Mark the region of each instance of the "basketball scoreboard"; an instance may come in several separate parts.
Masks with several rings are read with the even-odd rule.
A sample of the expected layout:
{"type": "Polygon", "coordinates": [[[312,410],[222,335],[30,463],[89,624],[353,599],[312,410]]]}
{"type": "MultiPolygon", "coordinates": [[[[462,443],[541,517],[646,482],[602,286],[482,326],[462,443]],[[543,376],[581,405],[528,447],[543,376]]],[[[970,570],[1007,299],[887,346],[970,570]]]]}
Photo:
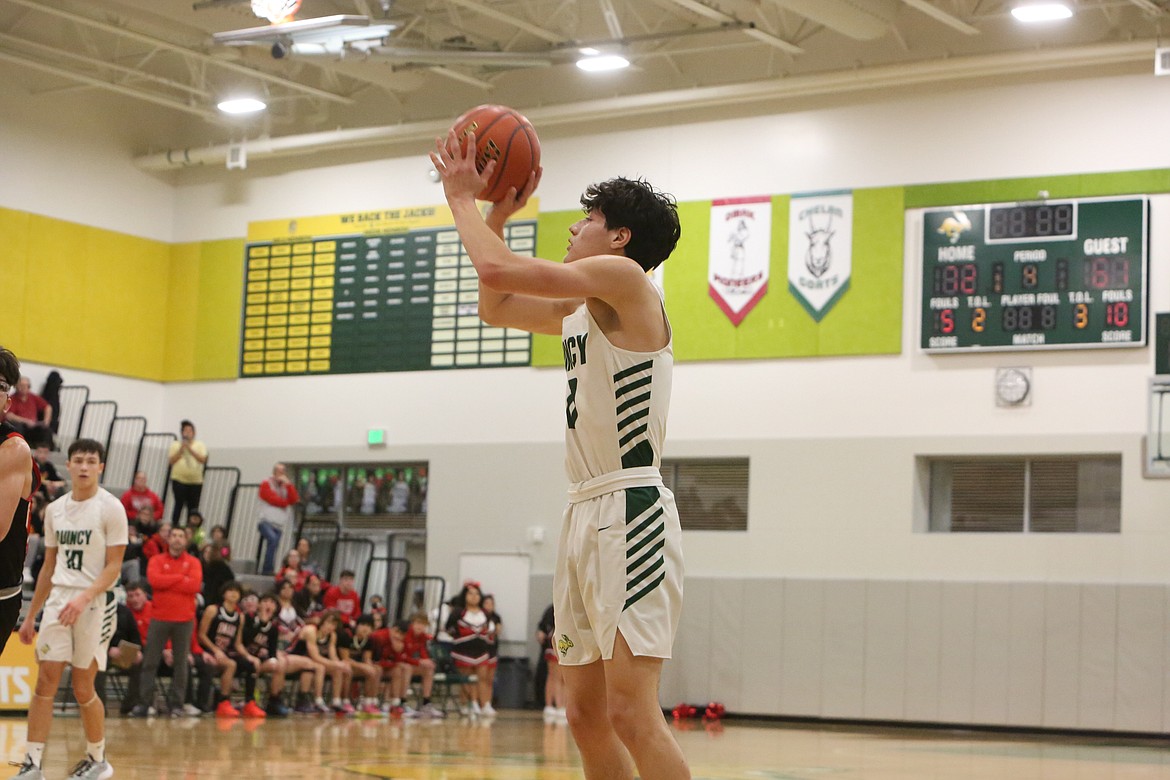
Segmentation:
{"type": "Polygon", "coordinates": [[[1148,203],[1146,196],[971,205],[925,210],[922,267],[921,348],[929,352],[1143,346],[1146,342],[1146,306],[1148,203]]]}
{"type": "MultiPolygon", "coordinates": [[[[486,326],[478,316],[478,278],[445,206],[439,206],[251,223],[245,248],[245,284],[240,377],[333,374],[522,365],[531,363],[531,336],[526,331],[486,326]]],[[[531,255],[535,252],[537,207],[534,199],[505,227],[505,240],[515,252],[531,255]]]]}

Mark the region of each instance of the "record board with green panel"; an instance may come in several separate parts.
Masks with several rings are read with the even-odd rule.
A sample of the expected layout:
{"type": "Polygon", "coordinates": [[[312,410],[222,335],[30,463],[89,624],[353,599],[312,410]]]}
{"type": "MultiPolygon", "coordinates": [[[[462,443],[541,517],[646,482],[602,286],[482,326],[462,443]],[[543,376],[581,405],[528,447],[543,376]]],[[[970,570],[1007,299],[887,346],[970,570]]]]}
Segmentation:
{"type": "MultiPolygon", "coordinates": [[[[531,364],[531,335],[521,330],[487,326],[478,317],[478,277],[463,247],[446,205],[251,223],[245,250],[245,283],[240,358],[240,377],[357,373],[487,367],[531,364]]],[[[505,227],[505,240],[514,251],[531,255],[535,247],[537,203],[531,202],[505,227]]]]}

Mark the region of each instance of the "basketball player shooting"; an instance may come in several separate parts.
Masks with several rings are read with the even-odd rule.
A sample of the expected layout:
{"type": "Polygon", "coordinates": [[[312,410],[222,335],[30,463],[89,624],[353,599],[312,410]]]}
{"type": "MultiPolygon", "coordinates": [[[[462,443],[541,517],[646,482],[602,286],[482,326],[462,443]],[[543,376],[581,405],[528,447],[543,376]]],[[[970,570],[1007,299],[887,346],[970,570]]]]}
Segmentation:
{"type": "Polygon", "coordinates": [[[514,187],[481,218],[473,198],[492,176],[495,160],[476,170],[474,133],[468,133],[464,147],[453,130],[432,152],[458,232],[479,277],[479,315],[486,324],[562,336],[568,382],[566,405],[567,468],[570,485],[554,577],[555,637],[566,689],[569,723],[590,780],[634,778],[634,766],[643,780],[690,778],[686,761],[666,724],[657,699],[663,659],[669,659],[681,609],[683,571],[680,527],[673,497],[663,484],[659,470],[670,393],[673,361],[671,331],[661,298],[646,274],[670,256],[681,234],[675,202],[643,181],[620,178],[589,186],[580,200],[586,215],[572,226],[563,264],[511,253],[502,238],[505,221],[525,204],[539,182],[540,171],[533,171],[521,192],[514,187]]]}

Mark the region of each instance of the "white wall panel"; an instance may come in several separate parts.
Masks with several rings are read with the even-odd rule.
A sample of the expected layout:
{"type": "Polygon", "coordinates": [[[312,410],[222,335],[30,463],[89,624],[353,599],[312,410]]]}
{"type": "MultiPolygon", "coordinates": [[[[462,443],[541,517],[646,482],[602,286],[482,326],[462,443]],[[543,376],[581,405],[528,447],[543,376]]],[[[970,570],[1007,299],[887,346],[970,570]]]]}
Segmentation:
{"type": "Polygon", "coordinates": [[[1003,725],[1008,722],[1008,691],[1011,649],[1011,585],[1007,583],[979,583],[975,585],[974,633],[972,722],[984,724],[1003,725]]]}
{"type": "Polygon", "coordinates": [[[780,711],[780,694],[783,663],[784,605],[784,581],[779,579],[752,579],[746,581],[741,609],[743,630],[739,636],[742,659],[741,668],[742,711],[748,713],[774,713],[780,711]]]}
{"type": "Polygon", "coordinates": [[[823,594],[823,663],[821,673],[821,715],[830,718],[851,718],[863,711],[865,683],[865,638],[866,582],[858,580],[839,580],[825,583],[823,594]]]}
{"type": "Polygon", "coordinates": [[[1081,586],[1066,584],[1048,584],[1045,589],[1044,708],[1042,725],[1053,728],[1077,728],[1079,724],[1080,654],[1081,650],[1081,586]]]}
{"type": "Polygon", "coordinates": [[[974,694],[974,677],[976,644],[975,637],[976,619],[975,604],[976,586],[972,583],[948,582],[941,585],[942,590],[938,706],[939,720],[946,722],[971,722],[973,716],[974,694]]]}
{"type": "Polygon", "coordinates": [[[1162,667],[1166,627],[1166,588],[1162,586],[1136,586],[1118,588],[1116,713],[1113,728],[1125,731],[1162,731],[1164,673],[1162,667]]]}
{"type": "Polygon", "coordinates": [[[780,710],[791,715],[818,716],[822,714],[821,678],[824,666],[824,582],[809,580],[786,580],[783,595],[784,628],[781,639],[782,655],[780,710]]]}
{"type": "Polygon", "coordinates": [[[862,714],[864,718],[898,720],[905,717],[908,608],[908,586],[906,582],[888,581],[867,581],[865,599],[864,652],[864,695],[862,714]]]}
{"type": "Polygon", "coordinates": [[[1045,666],[1045,586],[1040,583],[1012,583],[1011,588],[1009,651],[1007,679],[1008,703],[1007,723],[1012,724],[1038,724],[1043,723],[1045,666]]]}
{"type": "Polygon", "coordinates": [[[942,590],[937,582],[911,581],[908,585],[908,617],[906,633],[906,666],[905,715],[908,720],[931,722],[940,720],[939,694],[941,661],[942,611],[943,607],[942,590]]]}
{"type": "Polygon", "coordinates": [[[1114,727],[1114,722],[1117,669],[1117,637],[1118,623],[1117,586],[1089,584],[1081,587],[1081,618],[1079,688],[1079,727],[1090,729],[1108,729],[1114,727]]]}

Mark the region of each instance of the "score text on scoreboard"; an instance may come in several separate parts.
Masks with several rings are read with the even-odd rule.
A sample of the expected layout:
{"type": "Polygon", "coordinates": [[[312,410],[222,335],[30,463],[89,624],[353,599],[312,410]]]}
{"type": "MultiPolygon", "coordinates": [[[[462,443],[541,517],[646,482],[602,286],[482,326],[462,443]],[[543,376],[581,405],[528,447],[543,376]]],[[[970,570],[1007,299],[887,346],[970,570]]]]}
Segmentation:
{"type": "Polygon", "coordinates": [[[988,349],[1034,349],[1143,346],[1146,341],[1146,302],[1148,199],[1144,196],[959,206],[924,211],[921,348],[929,353],[988,349]]]}

